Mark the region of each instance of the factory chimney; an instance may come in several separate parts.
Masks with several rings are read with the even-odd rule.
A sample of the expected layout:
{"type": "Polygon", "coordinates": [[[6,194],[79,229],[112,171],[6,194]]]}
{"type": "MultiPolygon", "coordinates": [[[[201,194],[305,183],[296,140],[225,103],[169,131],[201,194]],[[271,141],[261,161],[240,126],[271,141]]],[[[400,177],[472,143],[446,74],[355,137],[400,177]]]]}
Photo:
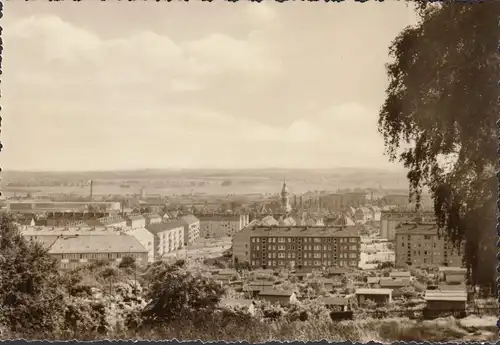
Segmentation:
{"type": "Polygon", "coordinates": [[[93,199],[93,180],[88,181],[90,182],[90,200],[92,203],[93,199]]]}

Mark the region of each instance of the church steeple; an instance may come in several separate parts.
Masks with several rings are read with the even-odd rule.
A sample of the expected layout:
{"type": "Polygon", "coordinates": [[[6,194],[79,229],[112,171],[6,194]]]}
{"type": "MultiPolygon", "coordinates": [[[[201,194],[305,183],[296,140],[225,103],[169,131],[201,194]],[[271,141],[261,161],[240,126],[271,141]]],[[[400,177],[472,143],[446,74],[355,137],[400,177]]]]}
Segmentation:
{"type": "Polygon", "coordinates": [[[282,211],[286,213],[290,212],[291,211],[291,207],[289,201],[289,193],[288,188],[286,183],[286,179],[283,180],[283,185],[281,193],[281,201],[282,211]]]}

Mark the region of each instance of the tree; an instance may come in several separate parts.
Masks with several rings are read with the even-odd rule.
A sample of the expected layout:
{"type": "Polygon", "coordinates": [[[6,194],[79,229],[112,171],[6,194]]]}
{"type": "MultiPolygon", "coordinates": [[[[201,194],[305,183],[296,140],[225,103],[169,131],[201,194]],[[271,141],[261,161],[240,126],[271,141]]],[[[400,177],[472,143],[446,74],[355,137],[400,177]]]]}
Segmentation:
{"type": "Polygon", "coordinates": [[[119,264],[119,268],[135,268],[136,266],[136,260],[134,257],[130,256],[124,256],[119,264]]]}
{"type": "Polygon", "coordinates": [[[496,50],[500,3],[489,1],[476,5],[453,3],[432,4],[428,5],[418,1],[418,9],[421,19],[418,25],[404,29],[390,46],[390,53],[395,60],[386,67],[390,82],[386,91],[387,96],[379,116],[379,130],[384,138],[386,150],[391,161],[399,159],[409,171],[407,177],[410,183],[410,198],[415,199],[418,208],[423,187],[428,187],[434,199],[434,210],[443,233],[455,244],[465,241],[465,264],[469,268],[471,283],[493,286],[495,275],[495,205],[497,182],[495,175],[497,135],[496,123],[498,111],[497,95],[498,91],[499,60],[496,50]]]}
{"type": "Polygon", "coordinates": [[[211,279],[198,275],[193,274],[186,269],[184,261],[179,261],[173,265],[169,265],[163,262],[154,263],[151,269],[150,276],[150,286],[146,296],[150,301],[143,313],[146,322],[150,323],[167,322],[178,320],[182,318],[208,313],[216,309],[225,290],[220,285],[211,279]]]}
{"type": "Polygon", "coordinates": [[[5,324],[12,332],[20,332],[24,335],[33,334],[47,334],[57,329],[59,322],[59,317],[64,314],[64,291],[60,287],[61,277],[58,272],[56,261],[48,255],[47,251],[38,244],[25,241],[10,217],[0,214],[0,311],[0,322],[5,324]]]}

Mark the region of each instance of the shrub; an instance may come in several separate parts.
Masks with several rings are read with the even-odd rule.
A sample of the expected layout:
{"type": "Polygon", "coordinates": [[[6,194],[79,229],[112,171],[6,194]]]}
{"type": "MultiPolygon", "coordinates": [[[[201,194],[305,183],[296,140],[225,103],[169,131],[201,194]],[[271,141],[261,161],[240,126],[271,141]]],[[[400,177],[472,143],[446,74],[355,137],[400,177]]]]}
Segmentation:
{"type": "Polygon", "coordinates": [[[136,266],[136,259],[133,257],[129,256],[124,256],[119,264],[119,268],[135,268],[136,266]]]}

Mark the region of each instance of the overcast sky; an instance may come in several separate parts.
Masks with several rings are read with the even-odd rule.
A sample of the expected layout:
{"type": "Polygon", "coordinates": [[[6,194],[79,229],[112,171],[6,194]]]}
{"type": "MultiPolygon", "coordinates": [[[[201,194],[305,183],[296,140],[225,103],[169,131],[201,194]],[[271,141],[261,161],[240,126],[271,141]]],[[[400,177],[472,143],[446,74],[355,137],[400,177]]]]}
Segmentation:
{"type": "Polygon", "coordinates": [[[281,167],[296,168],[375,167],[392,169],[397,166],[388,163],[376,124],[387,81],[384,68],[390,43],[402,29],[416,20],[413,10],[402,2],[358,3],[347,1],[343,3],[271,2],[177,2],[173,3],[97,1],[80,2],[12,1],[4,3],[3,31],[2,124],[2,140],[4,147],[0,160],[3,169],[44,170],[94,170],[152,168],[214,168],[281,167]]]}

